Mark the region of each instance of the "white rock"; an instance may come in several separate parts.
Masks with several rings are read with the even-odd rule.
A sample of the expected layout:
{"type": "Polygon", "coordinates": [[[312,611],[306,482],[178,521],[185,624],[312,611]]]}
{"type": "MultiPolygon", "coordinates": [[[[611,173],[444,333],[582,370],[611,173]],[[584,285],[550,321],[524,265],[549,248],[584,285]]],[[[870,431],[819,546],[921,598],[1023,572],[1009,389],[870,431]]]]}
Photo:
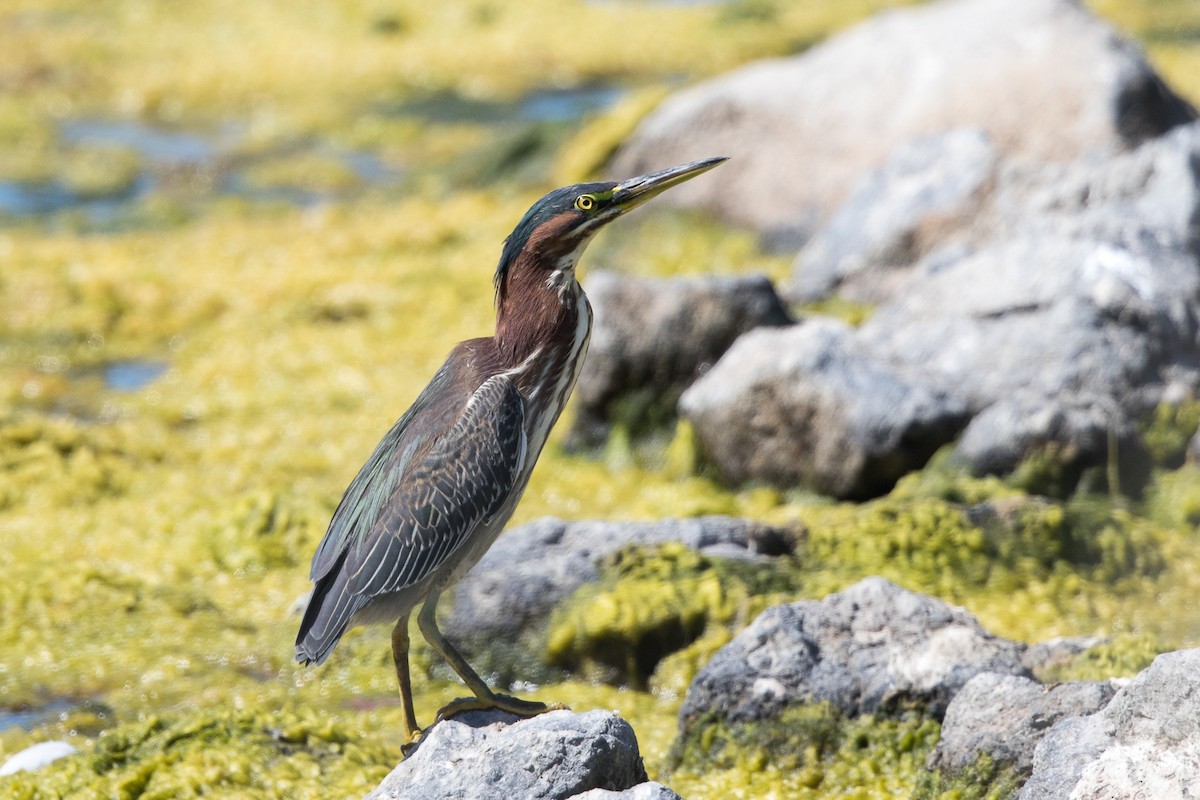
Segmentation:
{"type": "Polygon", "coordinates": [[[5,761],[0,767],[0,776],[10,775],[23,771],[35,771],[61,758],[72,755],[77,752],[76,748],[64,741],[48,741],[33,745],[17,753],[5,761]]]}

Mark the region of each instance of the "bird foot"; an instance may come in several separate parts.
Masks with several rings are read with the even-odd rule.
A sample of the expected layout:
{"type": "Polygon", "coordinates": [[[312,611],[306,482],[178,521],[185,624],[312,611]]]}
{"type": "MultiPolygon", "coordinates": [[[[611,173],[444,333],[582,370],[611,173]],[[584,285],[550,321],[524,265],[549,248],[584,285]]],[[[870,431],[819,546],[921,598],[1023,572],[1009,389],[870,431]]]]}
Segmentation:
{"type": "Polygon", "coordinates": [[[421,743],[430,729],[415,729],[407,734],[404,743],[401,744],[401,752],[403,757],[406,758],[412,754],[421,743]]]}
{"type": "Polygon", "coordinates": [[[485,710],[496,708],[526,718],[557,710],[566,710],[567,706],[560,704],[548,704],[536,701],[529,701],[502,694],[494,694],[489,697],[481,698],[477,697],[456,699],[438,711],[436,719],[440,721],[468,711],[485,710]]]}

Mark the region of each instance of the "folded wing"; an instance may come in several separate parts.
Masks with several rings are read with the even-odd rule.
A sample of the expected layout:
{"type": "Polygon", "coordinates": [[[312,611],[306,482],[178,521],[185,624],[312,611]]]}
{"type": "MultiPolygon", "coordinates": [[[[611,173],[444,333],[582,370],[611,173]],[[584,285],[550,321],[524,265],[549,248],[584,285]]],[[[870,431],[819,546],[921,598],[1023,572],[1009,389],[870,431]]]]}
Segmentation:
{"type": "Polygon", "coordinates": [[[374,601],[419,585],[464,546],[475,530],[495,517],[512,491],[526,458],[523,401],[511,379],[499,374],[483,382],[445,433],[433,439],[417,437],[413,420],[428,412],[437,377],[405,416],[388,433],[348,489],[313,560],[312,576],[316,584],[297,637],[296,654],[299,661],[322,663],[356,615],[374,601]]]}

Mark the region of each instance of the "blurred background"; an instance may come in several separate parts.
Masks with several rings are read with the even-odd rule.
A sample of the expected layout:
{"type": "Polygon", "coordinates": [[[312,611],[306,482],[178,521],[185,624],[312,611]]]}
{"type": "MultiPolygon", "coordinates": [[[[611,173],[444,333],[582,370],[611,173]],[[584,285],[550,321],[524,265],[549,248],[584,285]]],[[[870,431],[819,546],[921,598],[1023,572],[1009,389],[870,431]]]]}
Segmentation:
{"type": "MultiPolygon", "coordinates": [[[[0,779],[0,797],[121,796],[360,797],[398,762],[400,719],[385,630],[356,630],[322,669],[301,670],[292,661],[296,601],[307,589],[308,560],[343,490],[381,435],[414,398],[457,340],[492,332],[492,273],[504,238],[534,199],[558,185],[614,175],[613,156],[657,107],[680,91],[760,59],[801,54],[836,32],[900,3],[828,0],[339,2],[0,1],[0,732],[0,760],[40,740],[63,739],[84,753],[38,773],[0,779]]],[[[723,584],[727,597],[701,613],[700,644],[647,675],[594,675],[583,669],[538,673],[538,698],[620,710],[635,724],[652,778],[664,766],[682,693],[700,663],[771,601],[822,596],[874,573],[967,607],[991,630],[1022,641],[1098,633],[1113,643],[1069,674],[1136,672],[1157,652],[1193,644],[1200,558],[1193,551],[1200,485],[1176,446],[1141,497],[1125,498],[1113,486],[1041,492],[1028,475],[973,477],[938,459],[867,502],[833,499],[818,487],[731,476],[712,464],[691,426],[672,417],[646,431],[617,416],[602,433],[567,443],[570,407],[542,458],[512,525],[540,518],[649,520],[730,513],[806,533],[779,580],[723,584]],[[955,503],[1046,494],[1040,513],[1093,522],[1109,538],[1079,559],[1065,551],[1012,559],[942,523],[955,503]]],[[[636,277],[763,274],[779,285],[790,281],[802,236],[755,225],[706,199],[646,208],[603,233],[583,260],[582,282],[601,269],[636,277]]],[[[1155,71],[1185,103],[1200,104],[1200,6],[1192,0],[1099,0],[1087,6],[1138,46],[1155,71]]],[[[669,781],[683,796],[822,796],[822,790],[744,766],[678,772],[669,781]]],[[[787,296],[791,315],[828,314],[857,325],[871,313],[869,298],[787,296]]],[[[461,692],[423,649],[416,655],[420,718],[461,692]]],[[[1163,435],[1184,436],[1196,407],[1161,419],[1163,435]]],[[[696,155],[733,155],[700,139],[696,155]]],[[[720,193],[721,171],[705,178],[720,193]]]]}

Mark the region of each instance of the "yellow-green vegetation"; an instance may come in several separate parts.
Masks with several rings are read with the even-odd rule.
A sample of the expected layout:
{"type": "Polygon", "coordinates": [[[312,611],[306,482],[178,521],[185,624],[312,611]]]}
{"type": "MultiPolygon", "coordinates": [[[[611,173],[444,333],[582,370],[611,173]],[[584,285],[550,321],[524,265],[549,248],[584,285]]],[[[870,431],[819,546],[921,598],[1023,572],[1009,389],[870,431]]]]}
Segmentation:
{"type": "Polygon", "coordinates": [[[1156,464],[1173,467],[1177,466],[1184,461],[1188,443],[1200,427],[1200,401],[1192,400],[1177,404],[1162,403],[1157,407],[1152,417],[1145,421],[1142,427],[1142,436],[1150,456],[1156,464]]]}
{"type": "Polygon", "coordinates": [[[327,719],[303,713],[209,711],[184,717],[152,717],[101,736],[92,752],[54,771],[48,779],[17,775],[6,788],[13,800],[51,796],[104,799],[133,798],[156,800],[201,796],[216,791],[223,797],[268,797],[313,798],[327,797],[325,786],[359,782],[363,776],[378,783],[387,773],[386,760],[396,757],[395,749],[375,742],[352,742],[348,733],[327,719]]]}
{"type": "Polygon", "coordinates": [[[1012,796],[1019,784],[1009,770],[982,758],[972,767],[952,777],[926,771],[924,761],[937,742],[940,727],[934,722],[916,717],[897,720],[868,717],[846,720],[826,703],[789,708],[774,720],[747,725],[711,720],[697,728],[697,735],[677,745],[669,757],[681,765],[672,775],[673,784],[693,786],[697,797],[749,796],[781,796],[811,800],[826,797],[861,799],[908,797],[924,800],[1001,800],[1012,796]]]}
{"type": "MultiPolygon", "coordinates": [[[[204,138],[254,189],[343,194],[361,180],[340,153],[361,149],[407,177],[403,187],[305,209],[228,198],[198,206],[190,200],[222,177],[188,166],[163,171],[160,188],[109,229],[74,211],[0,228],[0,725],[12,710],[30,711],[33,727],[0,729],[0,759],[45,738],[67,738],[83,751],[35,775],[0,779],[0,796],[361,797],[398,761],[401,723],[385,629],[351,631],[325,666],[305,671],[292,662],[296,602],[307,587],[307,561],[344,487],[380,436],[416,395],[455,341],[491,330],[491,268],[512,225],[550,182],[587,176],[679,76],[693,80],[763,56],[791,52],[890,2],[736,0],[723,4],[353,1],[327,3],[16,0],[0,11],[0,183],[50,181],[85,199],[129,192],[148,167],[135,147],[68,142],[61,126],[82,119],[123,120],[204,138]],[[575,123],[498,125],[411,113],[422,102],[517,104],[532,91],[591,83],[631,89],[613,108],[575,123]],[[146,385],[123,389],[109,374],[121,362],[166,367],[146,385]]],[[[856,506],[758,487],[728,490],[697,469],[693,436],[682,423],[661,454],[617,437],[601,455],[565,453],[555,433],[513,523],[543,516],[648,519],[726,512],[807,530],[794,560],[763,569],[705,559],[677,548],[623,553],[598,585],[581,591],[553,623],[551,656],[649,685],[655,693],[569,680],[533,693],[581,709],[616,708],[635,724],[652,775],[665,769],[681,693],[704,660],[769,602],[824,595],[874,573],[966,606],[997,634],[1033,641],[1059,635],[1116,634],[1109,644],[1060,669],[1065,677],[1130,674],[1160,650],[1192,645],[1200,635],[1192,609],[1200,590],[1200,471],[1190,466],[1156,472],[1143,501],[1112,504],[1105,497],[1036,500],[1010,482],[962,477],[942,458],[877,502],[856,506]],[[595,642],[648,643],[670,628],[675,640],[632,665],[601,660],[595,642]]],[[[761,747],[776,731],[737,731],[719,768],[694,759],[669,779],[684,796],[995,796],[1005,782],[988,764],[952,786],[922,772],[937,726],[927,721],[840,720],[828,742],[761,747]]],[[[784,278],[791,259],[760,253],[755,237],[696,215],[644,210],[593,244],[587,264],[652,275],[753,270],[784,278]]],[[[1196,40],[1168,33],[1197,29],[1193,5],[1184,0],[1098,6],[1139,37],[1179,91],[1200,100],[1196,40]]],[[[1185,405],[1148,424],[1147,441],[1170,467],[1195,412],[1185,405]]],[[[429,676],[434,659],[420,646],[414,654],[420,720],[463,690],[429,676]]],[[[853,319],[868,310],[821,308],[853,319]]]]}
{"type": "Polygon", "coordinates": [[[1200,106],[1200,49],[1197,45],[1197,33],[1200,29],[1200,8],[1191,0],[1154,0],[1139,2],[1123,2],[1119,0],[1092,0],[1088,3],[1095,11],[1111,20],[1119,29],[1139,40],[1151,62],[1169,84],[1195,106],[1200,106]]]}
{"type": "MultiPolygon", "coordinates": [[[[766,565],[708,558],[676,543],[650,548],[624,548],[608,559],[601,579],[578,590],[570,601],[559,608],[550,624],[546,648],[548,662],[579,674],[612,683],[643,688],[664,658],[706,638],[710,655],[726,638],[716,633],[717,627],[743,627],[769,606],[791,599],[796,594],[797,570],[785,559],[766,565]]],[[[656,684],[665,688],[667,679],[663,676],[656,684]]],[[[674,682],[686,688],[686,679],[674,682]]]]}

